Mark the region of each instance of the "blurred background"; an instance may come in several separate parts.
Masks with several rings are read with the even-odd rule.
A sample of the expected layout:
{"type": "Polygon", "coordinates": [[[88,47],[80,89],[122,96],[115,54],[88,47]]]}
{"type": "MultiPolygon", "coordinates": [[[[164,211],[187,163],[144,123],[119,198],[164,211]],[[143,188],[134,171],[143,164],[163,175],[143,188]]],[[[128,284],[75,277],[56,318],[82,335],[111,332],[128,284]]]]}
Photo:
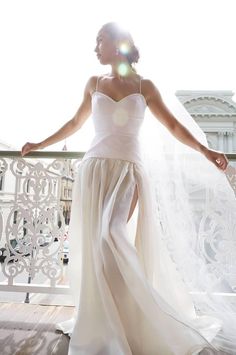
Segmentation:
{"type": "MultiPolygon", "coordinates": [[[[111,21],[118,21],[130,31],[140,51],[140,60],[136,67],[138,73],[153,80],[161,92],[166,89],[172,92],[179,90],[229,90],[236,91],[236,65],[235,38],[236,30],[235,13],[236,5],[235,0],[161,0],[129,1],[119,0],[115,2],[103,0],[96,1],[56,0],[0,0],[0,46],[1,50],[0,63],[0,110],[1,128],[0,141],[18,150],[27,141],[35,142],[43,139],[53,133],[75,114],[81,102],[84,87],[89,76],[108,72],[110,68],[102,66],[97,59],[94,51],[97,32],[104,23],[111,21]]],[[[66,140],[68,150],[86,150],[93,135],[91,120],[87,120],[82,130],[66,140]]],[[[48,148],[50,150],[61,150],[65,142],[60,142],[48,148]]]]}

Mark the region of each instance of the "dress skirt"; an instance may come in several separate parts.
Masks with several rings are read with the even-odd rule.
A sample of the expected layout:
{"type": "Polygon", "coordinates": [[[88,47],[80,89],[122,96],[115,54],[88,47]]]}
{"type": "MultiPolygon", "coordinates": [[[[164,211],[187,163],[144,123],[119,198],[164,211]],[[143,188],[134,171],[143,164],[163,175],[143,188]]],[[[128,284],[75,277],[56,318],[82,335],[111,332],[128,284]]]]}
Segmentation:
{"type": "Polygon", "coordinates": [[[119,159],[101,158],[87,158],[80,163],[74,184],[71,220],[69,230],[70,255],[69,268],[70,285],[74,299],[75,315],[73,319],[57,324],[57,328],[70,335],[69,355],[184,355],[197,354],[203,348],[213,348],[211,341],[219,329],[220,325],[215,318],[197,317],[190,297],[161,240],[161,229],[155,221],[151,194],[143,166],[136,163],[119,159]],[[129,228],[127,221],[136,185],[138,189],[138,213],[134,228],[129,228]],[[133,234],[133,243],[129,233],[133,234]]]}

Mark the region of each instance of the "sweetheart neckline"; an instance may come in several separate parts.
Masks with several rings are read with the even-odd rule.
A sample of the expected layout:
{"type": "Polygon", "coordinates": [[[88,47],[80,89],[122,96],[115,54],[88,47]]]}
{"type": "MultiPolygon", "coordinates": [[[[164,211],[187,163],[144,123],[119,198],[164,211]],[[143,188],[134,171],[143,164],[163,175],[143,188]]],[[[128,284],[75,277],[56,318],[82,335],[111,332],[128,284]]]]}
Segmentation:
{"type": "Polygon", "coordinates": [[[93,96],[93,95],[97,93],[102,95],[108,98],[113,102],[117,104],[118,103],[122,102],[123,100],[128,98],[129,97],[136,95],[137,95],[143,98],[143,100],[146,106],[147,106],[147,103],[145,98],[143,94],[139,93],[132,93],[128,95],[124,96],[124,97],[117,101],[113,99],[113,98],[106,94],[100,91],[97,91],[97,90],[92,93],[92,98],[93,96]]]}

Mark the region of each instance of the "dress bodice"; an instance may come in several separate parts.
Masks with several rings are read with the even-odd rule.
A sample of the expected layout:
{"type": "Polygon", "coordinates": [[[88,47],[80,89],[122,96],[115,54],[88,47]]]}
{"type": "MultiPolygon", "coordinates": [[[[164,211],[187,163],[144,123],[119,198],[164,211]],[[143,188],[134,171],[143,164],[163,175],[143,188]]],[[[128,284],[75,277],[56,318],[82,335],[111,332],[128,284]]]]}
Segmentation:
{"type": "Polygon", "coordinates": [[[92,157],[99,157],[121,159],[136,162],[141,162],[141,155],[138,137],[140,128],[143,122],[145,110],[147,105],[144,96],[140,93],[134,93],[126,96],[117,102],[109,96],[97,90],[92,95],[92,118],[95,130],[95,136],[88,151],[86,153],[83,160],[92,157]]]}
{"type": "Polygon", "coordinates": [[[113,100],[111,97],[106,95],[101,92],[97,91],[93,93],[92,100],[92,112],[95,130],[96,133],[102,132],[122,134],[137,135],[142,122],[144,116],[144,112],[146,105],[145,99],[142,94],[138,93],[131,94],[125,97],[118,101],[113,100]]]}

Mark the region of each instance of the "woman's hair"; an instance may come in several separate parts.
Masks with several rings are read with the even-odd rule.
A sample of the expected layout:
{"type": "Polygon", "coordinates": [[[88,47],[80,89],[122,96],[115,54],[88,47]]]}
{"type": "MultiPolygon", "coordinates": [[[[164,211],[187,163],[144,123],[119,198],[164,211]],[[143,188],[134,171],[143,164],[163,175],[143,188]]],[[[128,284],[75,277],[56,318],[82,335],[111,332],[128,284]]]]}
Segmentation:
{"type": "MultiPolygon", "coordinates": [[[[133,63],[137,63],[140,57],[138,48],[135,45],[132,37],[130,33],[119,25],[118,23],[114,22],[111,22],[104,24],[101,29],[105,31],[110,36],[112,40],[117,40],[120,42],[125,44],[128,48],[127,52],[121,53],[126,56],[129,63],[132,66],[133,63]]],[[[132,68],[135,70],[133,67],[132,68]]]]}

